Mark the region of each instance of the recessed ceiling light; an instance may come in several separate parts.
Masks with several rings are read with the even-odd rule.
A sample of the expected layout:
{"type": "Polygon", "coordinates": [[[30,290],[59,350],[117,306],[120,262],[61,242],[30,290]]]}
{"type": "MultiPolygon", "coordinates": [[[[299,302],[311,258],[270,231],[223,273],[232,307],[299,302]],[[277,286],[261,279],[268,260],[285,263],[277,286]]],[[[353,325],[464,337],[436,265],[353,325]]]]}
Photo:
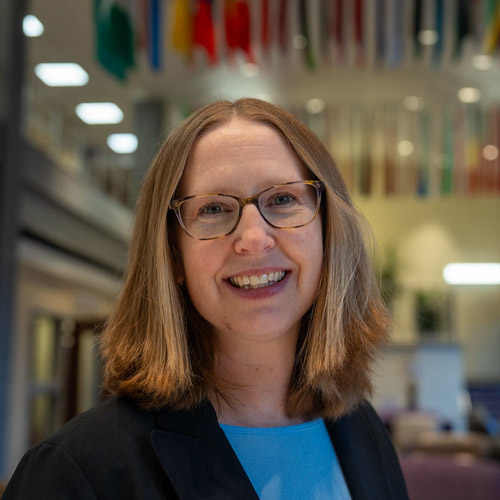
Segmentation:
{"type": "Polygon", "coordinates": [[[405,157],[410,156],[413,154],[414,150],[414,146],[412,142],[407,140],[402,140],[398,142],[397,146],[397,150],[400,155],[405,157]]]}
{"type": "Polygon", "coordinates": [[[123,112],[116,104],[109,102],[100,102],[96,103],[81,103],[77,105],[75,111],[79,118],[87,124],[113,124],[120,123],[123,119],[123,112]]]}
{"type": "Polygon", "coordinates": [[[135,152],[137,148],[138,144],[138,140],[136,135],[131,133],[116,133],[108,136],[107,141],[108,146],[115,152],[119,154],[129,154],[135,152]]]}
{"type": "Polygon", "coordinates": [[[325,110],[326,105],[325,101],[321,98],[312,98],[307,101],[305,106],[307,111],[312,114],[318,114],[325,110]]]}
{"type": "Polygon", "coordinates": [[[44,31],[44,26],[36,16],[32,15],[26,15],[23,20],[23,31],[26,37],[37,37],[42,35],[44,31]]]}
{"type": "Polygon", "coordinates": [[[445,266],[443,272],[443,277],[446,283],[454,285],[496,285],[500,284],[500,263],[450,263],[445,266]]]}
{"type": "Polygon", "coordinates": [[[423,30],[418,33],[418,41],[423,45],[435,45],[439,39],[439,34],[434,30],[423,30]]]}
{"type": "Polygon", "coordinates": [[[498,147],[492,144],[489,144],[483,147],[482,153],[484,158],[489,161],[493,161],[497,159],[499,155],[499,151],[498,147]]]}
{"type": "Polygon", "coordinates": [[[464,87],[458,90],[458,98],[461,102],[466,103],[474,103],[480,100],[481,96],[481,93],[479,89],[472,87],[464,87]]]}
{"type": "Polygon", "coordinates": [[[88,73],[79,65],[75,63],[40,63],[35,66],[35,73],[46,85],[54,87],[77,86],[82,86],[86,85],[89,79],[88,73]]]}
{"type": "Polygon", "coordinates": [[[423,98],[417,96],[411,95],[409,95],[404,98],[403,104],[405,108],[411,111],[418,111],[422,110],[424,105],[424,101],[423,98]]]}
{"type": "Polygon", "coordinates": [[[491,69],[493,65],[493,59],[491,56],[484,54],[477,54],[472,57],[472,65],[475,69],[485,71],[491,69]]]}

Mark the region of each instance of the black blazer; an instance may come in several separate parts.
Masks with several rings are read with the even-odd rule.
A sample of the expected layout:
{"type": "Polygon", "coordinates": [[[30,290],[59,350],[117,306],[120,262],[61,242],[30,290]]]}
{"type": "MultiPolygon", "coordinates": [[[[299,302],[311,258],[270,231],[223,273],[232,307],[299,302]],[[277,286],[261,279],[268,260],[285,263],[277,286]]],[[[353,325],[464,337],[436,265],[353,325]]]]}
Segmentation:
{"type": "MultiPolygon", "coordinates": [[[[236,499],[259,500],[257,495],[217,421],[216,414],[210,403],[206,402],[194,411],[176,412],[166,408],[158,411],[148,411],[138,408],[134,402],[123,398],[114,398],[76,417],[46,441],[28,451],[20,463],[9,483],[1,500],[116,499],[178,499],[185,500],[208,499],[215,500],[236,499]]],[[[365,403],[354,412],[336,421],[325,421],[353,500],[408,499],[398,460],[384,427],[369,404],[365,403]]]]}

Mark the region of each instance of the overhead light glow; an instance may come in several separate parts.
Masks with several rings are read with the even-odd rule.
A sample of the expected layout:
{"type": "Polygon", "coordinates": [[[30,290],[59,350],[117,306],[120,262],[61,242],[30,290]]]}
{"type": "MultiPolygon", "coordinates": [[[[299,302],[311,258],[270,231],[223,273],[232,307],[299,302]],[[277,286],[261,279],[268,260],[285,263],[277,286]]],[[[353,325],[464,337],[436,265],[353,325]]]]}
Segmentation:
{"type": "Polygon", "coordinates": [[[37,37],[42,35],[44,31],[44,26],[36,16],[30,14],[25,16],[23,20],[23,31],[26,37],[37,37]]]}
{"type": "Polygon", "coordinates": [[[244,63],[241,67],[241,72],[243,76],[250,78],[256,77],[259,73],[259,67],[257,64],[248,62],[244,63]]]}
{"type": "Polygon", "coordinates": [[[115,124],[120,123],[123,119],[123,112],[116,104],[109,102],[100,102],[96,103],[81,103],[76,106],[75,112],[81,120],[88,124],[115,124]]]}
{"type": "Polygon", "coordinates": [[[450,263],[445,266],[443,272],[443,277],[446,283],[453,285],[500,285],[500,263],[450,263]]]}
{"type": "Polygon", "coordinates": [[[108,146],[116,153],[121,154],[129,154],[135,152],[137,148],[138,144],[138,140],[136,135],[131,133],[116,133],[108,136],[107,141],[108,146]]]}
{"type": "Polygon", "coordinates": [[[89,79],[89,75],[79,64],[73,63],[40,63],[35,66],[35,74],[48,86],[55,87],[78,86],[83,86],[87,84],[89,79]]]}
{"type": "Polygon", "coordinates": [[[458,98],[461,102],[466,103],[474,103],[480,100],[481,96],[481,93],[479,89],[472,87],[464,87],[458,90],[458,98]]]}
{"type": "Polygon", "coordinates": [[[491,69],[493,66],[493,59],[491,56],[484,54],[477,54],[472,57],[472,65],[475,69],[479,70],[484,71],[491,69]]]}
{"type": "Polygon", "coordinates": [[[489,161],[493,161],[497,159],[499,155],[499,150],[497,146],[490,144],[487,145],[483,147],[482,153],[484,158],[489,161]]]}
{"type": "Polygon", "coordinates": [[[293,47],[298,50],[302,50],[306,47],[308,42],[306,37],[302,34],[298,34],[293,37],[292,42],[293,47]]]}
{"type": "Polygon", "coordinates": [[[424,101],[423,98],[417,96],[411,95],[407,95],[404,99],[403,103],[404,107],[410,111],[418,111],[422,110],[424,105],[424,101]]]}
{"type": "Polygon", "coordinates": [[[402,140],[398,142],[397,146],[397,150],[400,155],[405,157],[410,156],[413,154],[414,150],[414,146],[412,142],[407,140],[402,140]]]}
{"type": "Polygon", "coordinates": [[[435,45],[439,39],[439,33],[434,30],[423,30],[418,33],[418,41],[423,45],[435,45]]]}
{"type": "Polygon", "coordinates": [[[326,105],[325,101],[321,98],[310,98],[306,103],[306,110],[311,114],[318,114],[324,111],[326,105]]]}

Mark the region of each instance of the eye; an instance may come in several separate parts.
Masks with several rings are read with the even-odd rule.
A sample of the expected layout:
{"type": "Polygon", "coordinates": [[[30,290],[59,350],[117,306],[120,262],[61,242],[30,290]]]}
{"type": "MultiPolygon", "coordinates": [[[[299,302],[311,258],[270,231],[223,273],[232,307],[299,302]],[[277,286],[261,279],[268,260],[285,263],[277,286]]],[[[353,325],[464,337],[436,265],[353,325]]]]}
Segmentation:
{"type": "Polygon", "coordinates": [[[214,216],[226,214],[230,213],[233,210],[228,206],[221,203],[211,202],[213,203],[208,203],[201,207],[198,211],[198,216],[202,217],[207,216],[214,216]]]}
{"type": "Polygon", "coordinates": [[[199,209],[199,215],[215,215],[220,214],[223,210],[220,204],[213,203],[205,205],[199,209]]]}
{"type": "Polygon", "coordinates": [[[294,202],[296,199],[294,195],[290,193],[278,193],[271,198],[269,204],[272,205],[286,205],[294,202]]]}

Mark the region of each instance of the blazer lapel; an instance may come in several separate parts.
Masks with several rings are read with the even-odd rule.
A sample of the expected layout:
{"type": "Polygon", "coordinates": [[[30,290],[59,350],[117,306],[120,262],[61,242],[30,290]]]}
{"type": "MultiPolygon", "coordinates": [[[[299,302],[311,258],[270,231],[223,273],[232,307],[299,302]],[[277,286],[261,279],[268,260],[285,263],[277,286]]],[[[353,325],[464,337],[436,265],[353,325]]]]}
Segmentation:
{"type": "Polygon", "coordinates": [[[393,448],[382,424],[369,404],[365,403],[352,413],[345,416],[336,421],[326,420],[326,425],[352,498],[357,500],[408,499],[404,483],[393,448]]]}
{"type": "Polygon", "coordinates": [[[157,429],[152,432],[151,437],[153,447],[179,498],[183,500],[201,499],[220,500],[239,498],[249,500],[258,500],[258,496],[221,428],[218,424],[215,411],[209,401],[204,401],[196,410],[180,412],[163,409],[156,414],[157,429]]]}

